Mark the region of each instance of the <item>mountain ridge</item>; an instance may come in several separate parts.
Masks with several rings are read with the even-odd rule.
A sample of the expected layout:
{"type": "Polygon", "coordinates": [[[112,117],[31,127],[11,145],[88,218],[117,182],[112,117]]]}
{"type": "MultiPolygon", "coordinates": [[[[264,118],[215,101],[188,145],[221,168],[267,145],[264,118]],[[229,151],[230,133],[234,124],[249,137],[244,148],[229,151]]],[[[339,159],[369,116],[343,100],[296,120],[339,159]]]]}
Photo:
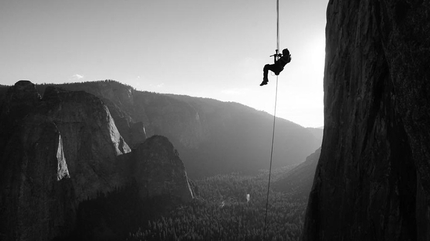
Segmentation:
{"type": "Polygon", "coordinates": [[[274,189],[278,191],[285,192],[292,192],[295,196],[299,198],[303,198],[307,199],[310,193],[313,184],[313,180],[320,155],[321,151],[321,147],[313,153],[307,157],[305,161],[299,164],[287,172],[276,180],[273,185],[274,189]]]}
{"type": "MultiPolygon", "coordinates": [[[[96,95],[106,103],[120,131],[129,145],[133,147],[133,135],[137,130],[148,136],[156,134],[168,137],[180,153],[190,176],[196,178],[236,171],[255,172],[260,169],[267,169],[266,161],[270,154],[270,150],[273,116],[269,114],[235,102],[224,102],[213,99],[171,94],[161,94],[136,90],[117,81],[107,80],[103,81],[54,85],[71,90],[82,90],[96,95]]],[[[320,146],[321,141],[302,126],[277,117],[277,127],[274,158],[275,167],[299,163],[320,146]]],[[[36,85],[40,92],[49,85],[36,85]]]]}

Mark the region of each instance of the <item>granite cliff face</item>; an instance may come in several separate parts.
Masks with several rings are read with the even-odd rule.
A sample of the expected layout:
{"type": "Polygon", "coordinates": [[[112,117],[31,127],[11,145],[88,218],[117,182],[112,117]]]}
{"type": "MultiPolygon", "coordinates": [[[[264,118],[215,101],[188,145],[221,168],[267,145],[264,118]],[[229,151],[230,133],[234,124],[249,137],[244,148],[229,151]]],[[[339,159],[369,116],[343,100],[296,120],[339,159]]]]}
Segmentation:
{"type": "MultiPolygon", "coordinates": [[[[171,165],[134,154],[124,140],[117,128],[107,106],[97,97],[82,91],[66,91],[58,88],[47,87],[42,99],[30,81],[19,81],[7,91],[0,107],[0,123],[2,127],[0,132],[0,226],[1,240],[49,240],[55,237],[67,236],[75,230],[82,231],[76,226],[78,218],[81,226],[93,218],[88,213],[84,218],[78,215],[83,209],[82,203],[103,197],[108,200],[110,195],[124,189],[148,193],[152,196],[163,195],[172,195],[187,201],[193,198],[182,162],[177,156],[174,160],[175,165],[171,165]],[[155,162],[152,166],[158,171],[175,172],[176,176],[170,176],[169,182],[177,188],[182,184],[183,188],[173,194],[168,187],[157,193],[143,185],[137,185],[134,176],[139,176],[131,166],[146,167],[146,162],[155,162]]],[[[149,152],[163,160],[167,160],[163,151],[163,144],[173,151],[173,146],[165,139],[158,149],[149,152]]],[[[137,202],[144,200],[137,197],[129,197],[137,202]]],[[[108,213],[111,211],[103,208],[102,212],[108,213]]],[[[159,179],[159,182],[167,181],[159,179]]]]}
{"type": "MultiPolygon", "coordinates": [[[[267,167],[268,156],[270,155],[271,131],[273,120],[273,116],[236,103],[222,102],[217,100],[176,95],[160,94],[134,90],[132,87],[121,84],[115,81],[103,81],[57,85],[62,88],[76,91],[81,90],[95,95],[106,103],[119,130],[126,142],[134,149],[140,143],[135,133],[145,132],[147,136],[158,135],[166,136],[180,153],[187,167],[188,174],[194,178],[238,171],[256,172],[267,167]]],[[[290,164],[297,164],[321,145],[320,139],[316,138],[310,131],[303,127],[283,119],[278,119],[273,166],[278,167],[290,164]]],[[[46,86],[37,86],[42,91],[46,86]]]]}
{"type": "Polygon", "coordinates": [[[306,215],[303,240],[430,240],[430,81],[430,20],[430,2],[419,0],[368,0],[364,1],[356,0],[345,1],[331,0],[328,5],[326,35],[326,61],[324,82],[325,100],[325,127],[321,155],[316,172],[306,215]]]}

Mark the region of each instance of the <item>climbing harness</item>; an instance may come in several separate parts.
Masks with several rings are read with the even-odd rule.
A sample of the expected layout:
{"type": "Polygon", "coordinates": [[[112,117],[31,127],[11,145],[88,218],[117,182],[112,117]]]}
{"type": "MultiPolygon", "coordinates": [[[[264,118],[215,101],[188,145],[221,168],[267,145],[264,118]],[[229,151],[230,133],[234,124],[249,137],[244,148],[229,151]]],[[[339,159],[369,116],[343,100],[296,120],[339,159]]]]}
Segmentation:
{"type": "MultiPolygon", "coordinates": [[[[277,73],[276,76],[276,80],[275,101],[273,118],[271,148],[270,161],[269,170],[268,185],[267,189],[265,213],[264,228],[264,232],[263,237],[266,238],[267,224],[268,209],[270,192],[271,178],[272,169],[273,155],[275,136],[276,116],[277,106],[278,84],[278,77],[279,73],[277,73]]],[[[276,8],[277,14],[277,47],[275,51],[275,54],[273,55],[275,63],[276,63],[278,57],[280,56],[279,51],[280,38],[279,35],[279,0],[277,0],[276,8]]]]}

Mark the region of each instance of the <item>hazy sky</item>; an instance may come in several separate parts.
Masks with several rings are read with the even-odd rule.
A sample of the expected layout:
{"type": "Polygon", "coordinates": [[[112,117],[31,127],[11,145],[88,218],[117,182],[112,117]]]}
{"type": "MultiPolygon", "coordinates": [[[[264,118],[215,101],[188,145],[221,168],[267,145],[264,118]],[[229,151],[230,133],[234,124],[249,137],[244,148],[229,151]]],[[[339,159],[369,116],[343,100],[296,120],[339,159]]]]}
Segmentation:
{"type": "MultiPolygon", "coordinates": [[[[28,79],[35,83],[57,83],[113,79],[141,90],[212,98],[225,101],[235,101],[273,114],[276,77],[269,73],[269,85],[262,87],[258,86],[262,80],[262,69],[265,64],[274,61],[269,57],[276,49],[276,0],[86,0],[0,0],[0,84],[11,85],[21,79],[28,79]]],[[[278,105],[277,115],[306,127],[318,127],[323,125],[323,81],[326,10],[328,0],[280,0],[280,35],[281,48],[289,47],[293,60],[279,76],[278,105]]]]}

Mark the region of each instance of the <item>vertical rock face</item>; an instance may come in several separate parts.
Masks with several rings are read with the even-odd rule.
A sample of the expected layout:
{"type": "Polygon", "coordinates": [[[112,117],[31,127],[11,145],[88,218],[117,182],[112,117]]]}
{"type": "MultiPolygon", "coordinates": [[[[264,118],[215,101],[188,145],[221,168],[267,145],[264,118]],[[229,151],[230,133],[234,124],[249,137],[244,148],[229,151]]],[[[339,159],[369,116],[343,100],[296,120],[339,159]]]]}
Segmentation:
{"type": "Polygon", "coordinates": [[[125,143],[117,129],[107,107],[102,103],[100,99],[90,94],[80,91],[66,91],[52,87],[48,87],[45,92],[40,106],[40,110],[36,110],[36,114],[44,114],[48,120],[53,122],[56,126],[61,134],[64,154],[68,167],[69,175],[73,177],[77,199],[80,201],[84,199],[94,197],[97,192],[107,192],[118,186],[122,186],[125,180],[116,170],[117,163],[116,162],[118,156],[128,153],[131,151],[127,144],[125,143]]]}
{"type": "Polygon", "coordinates": [[[0,225],[5,240],[42,240],[51,238],[69,230],[70,226],[74,219],[72,211],[74,207],[74,195],[73,185],[69,178],[65,160],[60,160],[58,155],[60,134],[55,124],[40,116],[33,116],[23,121],[22,126],[9,141],[2,154],[1,187],[0,195],[2,199],[1,205],[4,209],[0,211],[1,222],[5,222],[5,226],[0,225]],[[62,171],[58,172],[59,163],[62,171]]]}
{"type": "Polygon", "coordinates": [[[324,82],[325,100],[325,127],[321,155],[317,169],[306,215],[303,240],[430,240],[430,69],[428,65],[430,61],[430,2],[419,0],[351,0],[347,1],[330,0],[327,11],[326,46],[326,62],[324,82]]]}

